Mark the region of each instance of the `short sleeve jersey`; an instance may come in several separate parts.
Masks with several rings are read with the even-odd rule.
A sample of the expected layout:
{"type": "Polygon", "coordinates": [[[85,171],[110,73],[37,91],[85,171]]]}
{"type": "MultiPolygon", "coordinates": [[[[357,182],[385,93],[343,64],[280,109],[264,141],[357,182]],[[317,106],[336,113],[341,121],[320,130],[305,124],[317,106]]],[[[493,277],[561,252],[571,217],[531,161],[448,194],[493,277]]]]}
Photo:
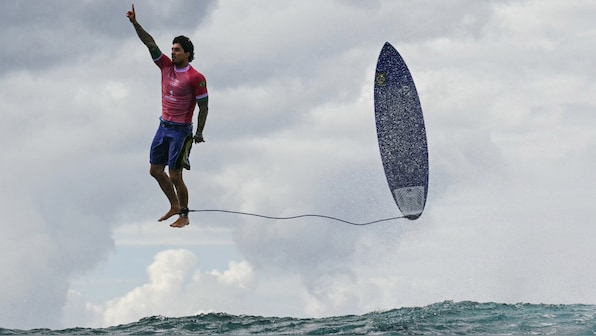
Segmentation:
{"type": "Polygon", "coordinates": [[[153,60],[161,70],[162,109],[162,118],[168,121],[180,123],[192,123],[192,119],[197,99],[198,100],[208,99],[208,94],[206,80],[204,76],[190,65],[181,69],[176,68],[169,57],[162,53],[158,58],[153,60]]]}

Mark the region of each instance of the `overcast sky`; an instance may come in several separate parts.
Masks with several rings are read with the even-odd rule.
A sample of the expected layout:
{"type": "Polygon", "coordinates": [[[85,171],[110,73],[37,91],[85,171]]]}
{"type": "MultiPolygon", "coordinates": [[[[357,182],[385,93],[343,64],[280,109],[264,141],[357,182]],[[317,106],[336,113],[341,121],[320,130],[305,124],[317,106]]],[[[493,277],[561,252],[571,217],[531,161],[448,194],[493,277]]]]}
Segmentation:
{"type": "Polygon", "coordinates": [[[192,65],[207,77],[211,106],[203,143],[192,148],[192,170],[185,173],[191,208],[247,211],[276,216],[317,213],[355,221],[367,221],[400,215],[385,182],[377,145],[373,109],[373,82],[376,59],[385,41],[393,43],[407,62],[418,88],[426,120],[430,161],[430,188],[426,211],[418,221],[401,220],[360,227],[319,219],[276,221],[225,214],[192,213],[190,226],[177,230],[156,221],[168,208],[167,201],[148,172],[148,149],[160,115],[160,74],[125,15],[131,4],[119,0],[47,1],[0,0],[0,96],[2,153],[0,251],[0,328],[103,326],[132,322],[150,315],[185,316],[206,312],[276,316],[317,317],[423,305],[445,300],[596,304],[596,173],[596,2],[584,0],[482,1],[473,0],[401,1],[306,0],[139,1],[136,5],[137,19],[167,53],[173,37],[184,33],[194,41],[197,55],[192,65]]]}

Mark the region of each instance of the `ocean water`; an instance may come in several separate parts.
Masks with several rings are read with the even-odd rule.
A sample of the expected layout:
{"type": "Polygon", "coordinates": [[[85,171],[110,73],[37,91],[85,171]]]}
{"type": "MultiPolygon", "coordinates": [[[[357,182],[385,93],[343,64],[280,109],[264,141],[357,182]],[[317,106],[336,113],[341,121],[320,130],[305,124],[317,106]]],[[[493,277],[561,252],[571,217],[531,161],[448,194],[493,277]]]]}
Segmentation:
{"type": "Polygon", "coordinates": [[[240,316],[216,313],[185,317],[171,318],[160,316],[146,317],[134,323],[106,328],[79,328],[60,330],[38,329],[25,331],[0,328],[0,335],[247,335],[251,334],[264,335],[596,335],[596,305],[558,305],[508,304],[446,301],[423,307],[405,308],[375,312],[362,315],[353,315],[322,318],[298,318],[280,317],[240,316]]]}

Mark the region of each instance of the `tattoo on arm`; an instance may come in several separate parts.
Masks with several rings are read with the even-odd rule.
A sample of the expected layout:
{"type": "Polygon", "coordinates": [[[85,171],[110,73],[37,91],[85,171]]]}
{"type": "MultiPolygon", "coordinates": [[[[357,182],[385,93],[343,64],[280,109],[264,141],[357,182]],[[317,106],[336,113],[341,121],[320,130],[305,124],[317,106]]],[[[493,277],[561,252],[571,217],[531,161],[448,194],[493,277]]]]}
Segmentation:
{"type": "Polygon", "coordinates": [[[159,49],[155,41],[152,36],[143,29],[141,25],[137,22],[136,21],[133,25],[136,31],[138,36],[142,42],[146,45],[150,52],[152,56],[158,53],[159,53],[159,49]]]}
{"type": "Polygon", "coordinates": [[[202,134],[202,132],[205,126],[208,113],[208,106],[207,101],[206,99],[201,101],[197,101],[199,108],[198,118],[197,131],[198,134],[202,134]]]}

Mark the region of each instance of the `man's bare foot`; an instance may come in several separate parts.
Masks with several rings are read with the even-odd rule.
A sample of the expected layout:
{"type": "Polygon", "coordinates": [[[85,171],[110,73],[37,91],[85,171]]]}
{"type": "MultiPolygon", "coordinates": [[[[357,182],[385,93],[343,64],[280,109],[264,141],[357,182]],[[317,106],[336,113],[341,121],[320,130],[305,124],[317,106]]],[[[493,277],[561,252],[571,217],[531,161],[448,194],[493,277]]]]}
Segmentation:
{"type": "Polygon", "coordinates": [[[165,215],[161,217],[158,221],[160,221],[160,222],[168,219],[173,216],[177,214],[179,214],[180,210],[179,208],[171,208],[165,215]]]}
{"type": "Polygon", "coordinates": [[[176,221],[171,224],[170,223],[170,227],[177,228],[181,228],[187,225],[189,225],[189,219],[187,216],[181,215],[176,221]]]}

